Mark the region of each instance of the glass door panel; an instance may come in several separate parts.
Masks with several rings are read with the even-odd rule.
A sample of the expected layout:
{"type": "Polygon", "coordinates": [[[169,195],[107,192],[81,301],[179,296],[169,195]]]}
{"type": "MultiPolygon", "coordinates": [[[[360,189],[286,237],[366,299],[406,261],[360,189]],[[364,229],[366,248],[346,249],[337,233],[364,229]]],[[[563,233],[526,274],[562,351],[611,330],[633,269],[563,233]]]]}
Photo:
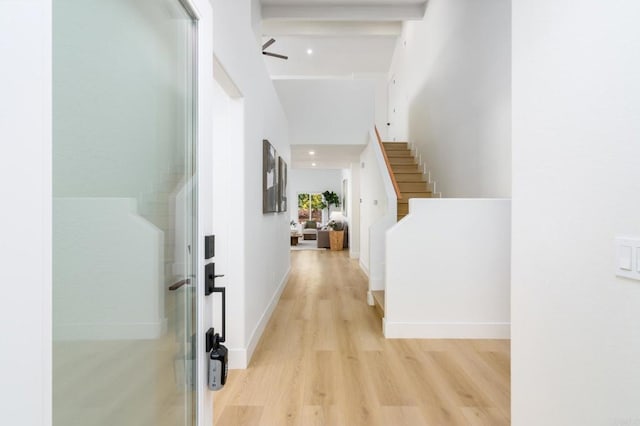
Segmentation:
{"type": "Polygon", "coordinates": [[[58,426],[195,425],[195,289],[194,248],[196,192],[194,106],[194,47],[196,24],[178,0],[54,0],[53,91],[53,300],[53,425],[58,426]]]}

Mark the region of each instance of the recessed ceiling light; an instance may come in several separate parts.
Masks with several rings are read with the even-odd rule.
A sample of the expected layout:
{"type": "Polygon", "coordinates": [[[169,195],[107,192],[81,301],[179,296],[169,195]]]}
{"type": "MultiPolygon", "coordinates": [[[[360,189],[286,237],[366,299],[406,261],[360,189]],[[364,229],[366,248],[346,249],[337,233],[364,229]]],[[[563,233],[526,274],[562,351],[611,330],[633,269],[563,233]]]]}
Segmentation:
{"type": "Polygon", "coordinates": [[[311,164],[313,167],[316,167],[316,163],[315,162],[311,164]]]}
{"type": "Polygon", "coordinates": [[[308,55],[312,55],[313,54],[313,50],[310,48],[308,48],[306,52],[307,52],[308,55]]]}
{"type": "Polygon", "coordinates": [[[309,155],[315,155],[315,151],[309,151],[309,153],[308,151],[309,155]]]}

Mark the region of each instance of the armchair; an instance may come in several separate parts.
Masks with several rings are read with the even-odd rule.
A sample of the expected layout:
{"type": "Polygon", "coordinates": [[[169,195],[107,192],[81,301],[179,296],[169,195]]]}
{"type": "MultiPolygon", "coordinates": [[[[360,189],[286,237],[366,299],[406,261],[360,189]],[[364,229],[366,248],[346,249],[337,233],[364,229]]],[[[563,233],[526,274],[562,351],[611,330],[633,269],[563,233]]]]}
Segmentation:
{"type": "Polygon", "coordinates": [[[313,221],[306,221],[303,227],[303,231],[302,232],[303,236],[303,240],[316,240],[317,238],[317,222],[313,221]]]}

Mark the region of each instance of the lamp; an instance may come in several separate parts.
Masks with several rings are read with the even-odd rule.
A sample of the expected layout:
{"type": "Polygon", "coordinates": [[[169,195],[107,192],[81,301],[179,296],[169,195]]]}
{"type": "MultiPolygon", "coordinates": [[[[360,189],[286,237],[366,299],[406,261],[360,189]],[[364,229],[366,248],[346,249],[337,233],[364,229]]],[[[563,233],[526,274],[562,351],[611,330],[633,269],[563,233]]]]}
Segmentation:
{"type": "Polygon", "coordinates": [[[337,222],[346,222],[346,217],[344,216],[342,211],[332,211],[330,215],[330,220],[333,220],[337,222]]]}

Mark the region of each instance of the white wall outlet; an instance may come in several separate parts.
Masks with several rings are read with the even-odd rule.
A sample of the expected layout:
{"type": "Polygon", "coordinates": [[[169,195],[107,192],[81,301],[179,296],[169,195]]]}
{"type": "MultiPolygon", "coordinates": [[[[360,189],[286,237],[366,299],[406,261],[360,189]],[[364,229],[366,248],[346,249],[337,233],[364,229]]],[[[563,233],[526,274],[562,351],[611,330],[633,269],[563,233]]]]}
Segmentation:
{"type": "Polygon", "coordinates": [[[640,280],[640,237],[617,237],[615,240],[615,272],[617,276],[638,280],[640,280]]]}

